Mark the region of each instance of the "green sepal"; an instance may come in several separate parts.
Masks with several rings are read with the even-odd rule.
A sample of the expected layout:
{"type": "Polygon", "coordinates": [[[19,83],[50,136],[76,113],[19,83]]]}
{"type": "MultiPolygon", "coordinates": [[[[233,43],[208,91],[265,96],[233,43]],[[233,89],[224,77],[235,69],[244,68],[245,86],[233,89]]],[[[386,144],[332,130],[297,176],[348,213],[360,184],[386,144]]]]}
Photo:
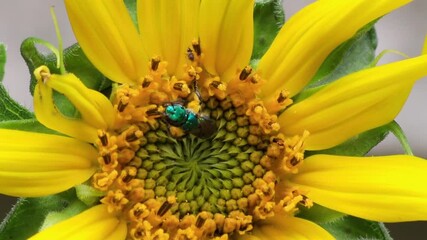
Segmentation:
{"type": "Polygon", "coordinates": [[[383,141],[388,134],[390,128],[388,124],[377,128],[375,128],[360,134],[335,147],[328,149],[317,151],[306,151],[306,156],[317,154],[345,155],[346,156],[363,156],[367,154],[371,149],[377,145],[382,141],[383,141]]]}
{"type": "Polygon", "coordinates": [[[392,239],[388,231],[385,227],[383,223],[375,222],[362,219],[351,216],[346,216],[333,222],[321,224],[320,225],[324,228],[330,233],[338,240],[360,240],[364,239],[377,240],[390,240],[392,239]]]}
{"type": "Polygon", "coordinates": [[[0,83],[3,79],[4,75],[5,70],[4,72],[6,60],[6,49],[4,44],[0,43],[0,83]]]}
{"type": "Polygon", "coordinates": [[[33,114],[25,108],[12,99],[5,88],[1,82],[3,78],[4,74],[4,68],[6,61],[6,49],[4,45],[0,43],[0,121],[13,120],[17,120],[24,119],[33,118],[33,114]]]}
{"type": "Polygon", "coordinates": [[[58,223],[76,215],[82,212],[88,208],[88,205],[78,200],[74,200],[76,201],[70,202],[70,203],[67,207],[60,211],[53,211],[48,213],[45,218],[42,225],[41,224],[40,230],[46,229],[47,228],[58,223]]]}
{"type": "Polygon", "coordinates": [[[254,43],[253,50],[251,58],[252,60],[251,64],[256,65],[257,61],[262,57],[269,47],[284,23],[285,15],[283,10],[282,1],[278,0],[256,0],[254,10],[254,43]]]}
{"type": "Polygon", "coordinates": [[[12,99],[4,87],[0,82],[0,121],[13,120],[17,120],[33,118],[34,117],[32,113],[28,110],[12,99]]]}
{"type": "Polygon", "coordinates": [[[26,239],[38,232],[40,228],[45,221],[47,215],[53,212],[60,212],[79,201],[76,196],[74,189],[69,190],[55,195],[37,198],[20,198],[4,220],[3,221],[0,226],[0,239],[26,239]]]}
{"type": "Polygon", "coordinates": [[[391,238],[383,223],[375,222],[347,215],[315,204],[314,206],[308,209],[304,208],[297,214],[297,216],[314,222],[324,228],[338,240],[368,239],[387,240],[391,240],[391,238]]]}
{"type": "MultiPolygon", "coordinates": [[[[111,85],[111,81],[101,74],[87,58],[78,44],[74,44],[64,50],[64,63],[67,72],[75,74],[84,84],[86,87],[102,92],[106,95],[110,95],[111,85]]],[[[29,69],[30,75],[31,76],[30,89],[32,95],[36,84],[36,80],[33,74],[34,70],[42,65],[46,65],[52,73],[60,74],[59,70],[56,66],[56,57],[53,53],[47,54],[41,53],[37,47],[41,41],[35,38],[27,38],[21,45],[21,53],[29,69]]],[[[69,102],[67,98],[61,94],[57,93],[54,96],[55,104],[62,113],[67,116],[74,117],[79,116],[73,105],[69,102]]]]}
{"type": "Polygon", "coordinates": [[[298,95],[294,97],[294,104],[312,95],[328,84],[342,77],[354,72],[370,67],[373,61],[375,61],[375,50],[377,46],[377,38],[375,28],[373,27],[374,21],[360,30],[350,39],[338,46],[327,58],[323,63],[311,81],[298,95]]]}
{"type": "MultiPolygon", "coordinates": [[[[111,82],[96,69],[83,52],[81,48],[78,44],[74,44],[64,50],[64,62],[67,72],[75,74],[87,87],[101,92],[111,87],[111,82]]],[[[26,38],[21,45],[21,53],[29,69],[31,80],[30,89],[32,94],[33,92],[36,81],[32,72],[39,66],[45,65],[49,68],[51,72],[59,74],[59,69],[56,68],[56,57],[53,53],[47,54],[41,53],[37,47],[37,39],[33,38],[26,38]]]]}
{"type": "Polygon", "coordinates": [[[81,184],[76,186],[75,185],[76,193],[76,194],[79,200],[83,202],[88,206],[93,205],[99,201],[102,196],[105,196],[105,192],[100,191],[89,185],[85,184],[81,184]]]}
{"type": "Polygon", "coordinates": [[[391,123],[387,124],[387,126],[389,130],[399,141],[406,155],[414,155],[412,151],[411,147],[407,138],[403,130],[400,126],[396,121],[392,121],[391,123]]]}
{"type": "Polygon", "coordinates": [[[332,210],[328,208],[321,206],[317,204],[315,204],[310,208],[300,208],[300,212],[295,216],[302,218],[315,222],[318,224],[323,223],[323,224],[327,223],[331,223],[339,220],[346,216],[346,214],[332,210]]]}
{"type": "Polygon", "coordinates": [[[0,122],[0,129],[7,129],[24,131],[31,132],[35,132],[51,134],[55,134],[59,135],[61,134],[57,132],[46,127],[36,120],[37,119],[32,118],[34,119],[13,120],[4,121],[0,122]]]}
{"type": "Polygon", "coordinates": [[[133,22],[136,28],[138,29],[137,11],[137,9],[136,11],[137,5],[136,0],[124,0],[124,2],[127,8],[133,22]]]}

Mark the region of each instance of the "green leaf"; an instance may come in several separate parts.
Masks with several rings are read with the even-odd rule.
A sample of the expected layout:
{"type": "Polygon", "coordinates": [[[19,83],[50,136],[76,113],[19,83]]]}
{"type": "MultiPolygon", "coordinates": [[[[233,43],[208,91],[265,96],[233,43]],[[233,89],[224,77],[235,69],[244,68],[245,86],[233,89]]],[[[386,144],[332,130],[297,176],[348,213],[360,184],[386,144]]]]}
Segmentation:
{"type": "Polygon", "coordinates": [[[333,222],[323,224],[319,224],[323,227],[337,239],[340,240],[350,240],[367,239],[390,240],[392,239],[388,232],[383,223],[374,222],[350,216],[345,217],[333,222]]]}
{"type": "Polygon", "coordinates": [[[4,45],[5,44],[0,43],[0,83],[3,79],[4,75],[4,71],[6,60],[6,49],[4,45]]]}
{"type": "MultiPolygon", "coordinates": [[[[76,75],[87,87],[104,93],[108,95],[111,88],[111,81],[101,74],[87,58],[78,44],[74,44],[64,50],[64,63],[67,71],[76,75]]],[[[26,38],[21,45],[21,53],[29,69],[31,77],[30,91],[33,95],[34,88],[36,84],[36,80],[33,74],[34,70],[40,66],[45,65],[49,68],[51,72],[59,74],[59,69],[56,68],[56,56],[52,53],[48,54],[44,54],[40,52],[37,46],[41,41],[35,38],[26,38]]],[[[68,100],[66,97],[58,93],[57,92],[54,96],[55,103],[60,111],[67,116],[74,117],[78,115],[78,114],[73,105],[68,100]]]]}
{"type": "Polygon", "coordinates": [[[0,43],[0,121],[11,120],[17,120],[24,119],[33,118],[32,113],[12,99],[5,88],[1,82],[4,74],[4,68],[6,60],[6,50],[4,45],[0,43]]]}
{"type": "Polygon", "coordinates": [[[254,45],[251,59],[253,60],[252,63],[256,63],[258,59],[260,59],[267,50],[271,44],[280,29],[284,23],[285,14],[283,10],[282,1],[278,0],[256,0],[255,4],[254,13],[254,45]]]}
{"type": "Polygon", "coordinates": [[[0,122],[0,129],[8,129],[25,131],[30,132],[36,132],[52,134],[60,134],[55,131],[48,128],[47,128],[35,119],[25,119],[23,120],[14,120],[4,121],[0,122]]]}
{"type": "Polygon", "coordinates": [[[39,229],[42,225],[46,217],[49,213],[61,211],[77,201],[79,201],[76,197],[74,189],[72,189],[62,193],[50,196],[38,198],[20,198],[11,211],[3,221],[0,226],[0,239],[9,239],[17,240],[26,239],[38,232],[39,229]]]}
{"type": "Polygon", "coordinates": [[[346,156],[362,156],[366,155],[369,151],[379,143],[385,139],[388,134],[390,129],[388,125],[385,125],[380,127],[372,129],[358,135],[335,147],[329,149],[317,151],[307,151],[306,156],[317,154],[345,155],[346,156]]]}
{"type": "Polygon", "coordinates": [[[376,33],[372,22],[357,32],[354,37],[341,44],[330,54],[321,66],[316,74],[310,82],[294,99],[294,103],[298,102],[310,96],[328,84],[344,76],[357,71],[370,67],[372,62],[375,60],[375,50],[377,46],[377,40],[376,33]]]}
{"type": "Polygon", "coordinates": [[[12,99],[2,84],[0,82],[0,123],[1,121],[10,120],[19,120],[24,119],[33,118],[33,114],[25,108],[12,99]]]}

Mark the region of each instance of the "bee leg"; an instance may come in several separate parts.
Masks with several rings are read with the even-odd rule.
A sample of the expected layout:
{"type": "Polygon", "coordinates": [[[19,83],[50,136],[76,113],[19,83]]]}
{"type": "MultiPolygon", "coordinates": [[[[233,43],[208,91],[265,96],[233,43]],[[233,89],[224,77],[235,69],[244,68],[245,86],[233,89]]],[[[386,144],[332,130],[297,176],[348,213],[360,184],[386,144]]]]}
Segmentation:
{"type": "Polygon", "coordinates": [[[194,91],[197,96],[200,102],[201,100],[202,102],[202,98],[200,93],[198,89],[197,82],[196,80],[193,80],[192,84],[193,82],[193,85],[194,91]]]}

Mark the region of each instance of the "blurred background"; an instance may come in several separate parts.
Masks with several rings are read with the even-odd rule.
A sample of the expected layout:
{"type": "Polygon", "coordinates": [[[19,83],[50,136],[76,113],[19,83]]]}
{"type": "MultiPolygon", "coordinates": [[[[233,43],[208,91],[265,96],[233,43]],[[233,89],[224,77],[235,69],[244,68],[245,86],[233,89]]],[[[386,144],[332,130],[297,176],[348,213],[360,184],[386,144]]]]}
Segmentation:
{"type": "MultiPolygon", "coordinates": [[[[27,37],[32,36],[44,39],[57,46],[57,41],[50,13],[49,7],[54,5],[65,47],[74,43],[75,39],[68,21],[63,2],[62,0],[40,0],[36,1],[18,0],[0,2],[0,41],[6,44],[8,51],[4,82],[6,88],[12,97],[28,108],[32,110],[32,101],[29,92],[29,72],[19,52],[21,42],[27,37]]],[[[412,3],[382,18],[376,25],[379,40],[378,53],[386,49],[392,49],[400,51],[412,57],[420,54],[427,31],[427,0],[413,0],[412,3]]],[[[425,147],[427,139],[427,128],[425,123],[427,119],[427,112],[424,108],[427,101],[427,78],[417,82],[404,108],[397,117],[397,121],[406,133],[415,155],[427,158],[427,148],[425,147]]],[[[388,226],[394,239],[426,239],[427,233],[427,223],[402,223],[400,224],[389,224],[388,226]]],[[[399,143],[393,136],[390,136],[370,153],[370,155],[385,155],[403,153],[399,143]]],[[[315,0],[284,0],[284,5],[287,18],[304,6],[315,0]]],[[[14,199],[0,196],[0,219],[2,219],[13,204],[14,199]]],[[[394,54],[388,54],[379,63],[384,63],[403,59],[402,57],[394,54]]],[[[408,211],[416,211],[416,209],[408,209],[408,211]]]]}

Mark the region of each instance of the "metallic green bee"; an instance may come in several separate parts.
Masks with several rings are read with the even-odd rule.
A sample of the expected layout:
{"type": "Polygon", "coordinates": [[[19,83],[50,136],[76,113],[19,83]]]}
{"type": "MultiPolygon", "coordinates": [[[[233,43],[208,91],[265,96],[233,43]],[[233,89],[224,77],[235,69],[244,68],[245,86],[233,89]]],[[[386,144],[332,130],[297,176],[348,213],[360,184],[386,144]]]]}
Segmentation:
{"type": "Polygon", "coordinates": [[[216,122],[213,120],[205,116],[199,115],[193,112],[181,104],[174,103],[167,106],[165,110],[164,117],[167,123],[173,126],[183,128],[181,129],[192,134],[200,138],[204,138],[205,139],[211,137],[217,130],[216,122]]]}

